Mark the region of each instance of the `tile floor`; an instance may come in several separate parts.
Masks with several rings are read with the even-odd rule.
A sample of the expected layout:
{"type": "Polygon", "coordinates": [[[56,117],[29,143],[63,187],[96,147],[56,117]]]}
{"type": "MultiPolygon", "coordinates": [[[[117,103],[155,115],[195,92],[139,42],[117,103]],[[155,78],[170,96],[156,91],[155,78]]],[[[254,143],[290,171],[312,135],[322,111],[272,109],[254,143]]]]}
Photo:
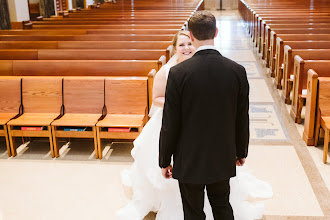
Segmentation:
{"type": "MultiPolygon", "coordinates": [[[[299,219],[330,219],[330,165],[322,163],[322,147],[306,147],[301,137],[303,125],[295,125],[289,116],[288,107],[282,102],[264,65],[246,33],[237,11],[214,11],[220,31],[215,44],[222,54],[245,66],[250,84],[251,90],[250,98],[251,134],[251,143],[247,165],[259,179],[267,181],[272,185],[274,193],[273,198],[265,201],[264,219],[270,220],[299,219]]],[[[91,141],[78,140],[71,142],[68,146],[66,138],[60,141],[64,146],[61,150],[63,154],[59,159],[51,159],[48,142],[42,139],[34,140],[30,143],[22,145],[19,149],[19,155],[14,158],[8,158],[4,148],[4,142],[1,138],[0,143],[0,220],[84,220],[99,219],[110,220],[115,219],[115,211],[129,202],[131,194],[130,188],[124,187],[120,181],[120,171],[130,167],[133,161],[130,152],[133,144],[127,143],[116,143],[106,147],[103,153],[105,159],[99,160],[94,159],[93,145],[91,141]]],[[[144,220],[155,220],[155,213],[150,213],[144,220]]]]}

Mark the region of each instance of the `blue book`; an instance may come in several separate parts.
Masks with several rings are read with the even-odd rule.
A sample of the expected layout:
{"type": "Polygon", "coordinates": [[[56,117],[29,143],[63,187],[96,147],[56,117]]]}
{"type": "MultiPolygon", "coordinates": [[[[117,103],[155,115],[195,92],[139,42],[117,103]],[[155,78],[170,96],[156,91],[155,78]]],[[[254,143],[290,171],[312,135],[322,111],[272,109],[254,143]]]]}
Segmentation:
{"type": "Polygon", "coordinates": [[[87,129],[85,128],[64,128],[64,131],[84,131],[87,129]]]}

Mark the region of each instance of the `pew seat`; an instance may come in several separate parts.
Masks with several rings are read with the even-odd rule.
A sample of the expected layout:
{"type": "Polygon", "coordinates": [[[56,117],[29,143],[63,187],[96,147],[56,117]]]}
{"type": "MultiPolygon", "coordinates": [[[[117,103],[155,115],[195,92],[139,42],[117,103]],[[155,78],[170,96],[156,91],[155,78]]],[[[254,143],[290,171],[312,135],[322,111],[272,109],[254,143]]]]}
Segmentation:
{"type": "Polygon", "coordinates": [[[101,120],[96,124],[99,150],[99,159],[102,159],[102,148],[101,139],[107,138],[113,140],[129,140],[131,141],[138,137],[142,130],[148,119],[148,106],[147,89],[148,87],[147,78],[141,77],[135,79],[129,78],[122,78],[121,80],[110,78],[105,79],[105,106],[107,113],[103,120],[101,120]],[[110,128],[124,128],[128,129],[128,132],[107,130],[110,128]]]}
{"type": "Polygon", "coordinates": [[[51,155],[54,157],[52,132],[50,124],[55,119],[60,116],[60,114],[62,103],[62,78],[56,77],[27,77],[22,79],[22,114],[17,118],[12,120],[7,123],[11,147],[12,157],[17,155],[15,140],[15,137],[48,137],[49,139],[51,155]],[[45,130],[22,130],[21,126],[35,126],[40,127],[45,126],[45,130]]]}
{"type": "Polygon", "coordinates": [[[1,77],[0,80],[0,136],[5,138],[8,156],[9,156],[13,155],[11,154],[10,143],[8,133],[7,124],[11,119],[19,115],[20,111],[21,101],[21,78],[17,77],[1,77]]]}
{"type": "Polygon", "coordinates": [[[98,154],[97,139],[95,125],[102,116],[104,104],[104,77],[65,77],[63,80],[63,108],[62,117],[52,123],[52,129],[54,144],[54,151],[55,157],[59,157],[59,151],[58,138],[62,137],[81,138],[90,138],[94,140],[95,159],[98,159],[98,154]],[[75,130],[81,127],[86,127],[86,130],[79,131],[75,130]],[[61,128],[68,127],[68,131],[61,128]]]}
{"type": "Polygon", "coordinates": [[[86,126],[89,127],[94,126],[97,121],[99,120],[102,115],[100,114],[85,114],[83,113],[79,114],[70,113],[63,115],[60,119],[56,120],[51,124],[54,126],[75,126],[82,127],[86,126]]]}

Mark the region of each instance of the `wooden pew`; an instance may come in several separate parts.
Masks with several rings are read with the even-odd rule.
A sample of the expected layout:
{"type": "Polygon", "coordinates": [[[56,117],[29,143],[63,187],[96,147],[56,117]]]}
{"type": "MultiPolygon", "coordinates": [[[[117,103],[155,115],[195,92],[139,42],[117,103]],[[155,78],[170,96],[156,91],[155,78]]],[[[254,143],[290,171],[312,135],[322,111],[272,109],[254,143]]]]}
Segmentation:
{"type": "Polygon", "coordinates": [[[285,20],[289,18],[293,21],[297,18],[297,19],[302,18],[326,18],[330,16],[330,12],[321,12],[315,11],[315,13],[312,12],[308,9],[304,9],[299,11],[295,11],[292,9],[286,9],[281,12],[267,13],[258,12],[253,12],[251,20],[252,20],[249,25],[249,30],[251,34],[251,37],[255,40],[256,35],[258,28],[262,27],[262,22],[267,19],[280,19],[285,20]]]}
{"type": "MultiPolygon", "coordinates": [[[[318,139],[319,135],[320,121],[320,117],[321,113],[318,105],[319,101],[319,83],[321,83],[321,89],[323,89],[321,97],[325,97],[328,96],[330,90],[329,89],[330,77],[319,77],[319,74],[317,73],[311,68],[308,72],[307,88],[306,107],[305,119],[304,126],[303,139],[307,146],[317,146],[318,139]],[[328,87],[324,87],[325,84],[328,87]],[[322,88],[326,88],[325,90],[322,88]]],[[[323,75],[320,71],[319,73],[323,75]]]]}
{"type": "MultiPolygon", "coordinates": [[[[166,54],[166,51],[162,49],[99,49],[0,49],[0,60],[153,60],[157,59],[165,54],[167,60],[169,58],[169,54],[166,54]]],[[[167,52],[170,53],[170,47],[167,52]]]]}
{"type": "Polygon", "coordinates": [[[269,67],[271,59],[270,49],[271,45],[275,48],[276,46],[276,42],[277,34],[330,34],[330,28],[300,28],[298,29],[294,28],[290,29],[290,28],[275,29],[271,30],[268,26],[266,28],[267,30],[265,34],[265,40],[261,39],[263,45],[262,48],[263,59],[267,59],[266,60],[267,67],[269,67]]]}
{"type": "MultiPolygon", "coordinates": [[[[330,41],[330,34],[325,34],[305,35],[297,35],[292,34],[288,35],[281,35],[277,37],[276,42],[276,48],[275,53],[271,50],[275,50],[271,47],[270,52],[273,57],[271,60],[270,65],[270,69],[273,74],[274,72],[275,78],[275,83],[278,89],[282,89],[281,84],[282,76],[281,71],[280,71],[283,64],[284,54],[284,47],[287,43],[285,42],[290,41],[288,42],[297,41],[330,41]]],[[[293,61],[293,56],[292,59],[293,61]]]]}
{"type": "Polygon", "coordinates": [[[261,39],[261,33],[262,33],[261,29],[263,29],[263,33],[265,33],[265,29],[267,24],[279,24],[298,23],[318,23],[316,22],[323,23],[328,23],[329,21],[330,16],[326,16],[324,17],[300,17],[296,19],[292,17],[288,18],[259,18],[256,28],[255,33],[256,36],[254,37],[256,38],[255,42],[257,47],[259,47],[259,52],[261,52],[261,43],[260,45],[261,39]]]}
{"type": "Polygon", "coordinates": [[[290,114],[293,119],[296,123],[301,123],[301,112],[303,105],[304,102],[306,98],[306,94],[302,94],[303,90],[306,90],[307,86],[307,72],[310,68],[318,72],[329,73],[329,77],[330,75],[329,71],[330,65],[330,60],[304,60],[298,55],[293,59],[295,59],[294,64],[294,68],[293,91],[292,105],[291,109],[290,114]]]}
{"type": "Polygon", "coordinates": [[[155,60],[0,60],[0,64],[6,66],[11,66],[6,64],[11,62],[12,70],[0,70],[0,75],[13,76],[146,76],[149,69],[154,69],[159,70],[166,60],[164,55],[159,61],[155,60]]]}
{"type": "Polygon", "coordinates": [[[170,34],[166,35],[53,35],[49,36],[39,35],[0,35],[0,41],[170,41],[173,39],[174,35],[170,34]]]}
{"type": "MultiPolygon", "coordinates": [[[[289,41],[287,42],[291,50],[292,49],[330,49],[330,42],[328,41],[323,42],[321,41],[314,41],[316,42],[310,41],[312,42],[304,41],[296,41],[298,42],[293,41],[289,41]]],[[[283,98],[288,105],[290,102],[290,87],[289,83],[290,75],[286,75],[282,77],[284,77],[283,94],[282,92],[283,98]]]]}
{"type": "Polygon", "coordinates": [[[278,79],[279,86],[278,87],[283,85],[283,97],[285,101],[286,104],[290,104],[290,99],[286,93],[291,91],[293,82],[290,77],[293,75],[294,65],[294,58],[297,54],[298,55],[305,60],[319,60],[323,59],[326,60],[330,60],[330,49],[292,49],[289,45],[285,45],[284,49],[283,64],[279,70],[277,71],[279,72],[278,79]]]}
{"type": "Polygon", "coordinates": [[[172,25],[161,24],[157,25],[142,25],[138,24],[134,25],[73,25],[67,24],[69,25],[62,24],[64,25],[33,25],[33,29],[129,29],[127,30],[135,29],[151,29],[155,31],[157,29],[174,29],[178,31],[182,28],[183,24],[177,25],[178,24],[172,25]]]}
{"type": "Polygon", "coordinates": [[[102,150],[101,139],[107,138],[113,140],[126,140],[133,141],[141,132],[148,119],[147,81],[147,78],[140,77],[136,78],[105,78],[105,106],[107,110],[106,116],[96,124],[98,141],[99,159],[102,159],[102,150]],[[126,129],[129,131],[118,130],[118,128],[126,129]],[[109,128],[114,130],[112,131],[108,131],[109,128]]]}
{"type": "Polygon", "coordinates": [[[104,77],[65,77],[63,81],[63,109],[62,116],[58,119],[52,122],[52,130],[54,141],[54,149],[55,157],[59,157],[59,153],[58,138],[93,138],[94,140],[95,158],[98,159],[98,152],[97,139],[95,125],[102,116],[104,105],[104,77]],[[82,128],[82,131],[74,130],[82,128]],[[68,132],[65,128],[68,128],[68,132]]]}
{"type": "Polygon", "coordinates": [[[328,150],[329,138],[329,130],[330,108],[329,97],[330,81],[330,77],[320,77],[320,72],[316,72],[311,69],[308,72],[308,90],[306,104],[306,118],[304,127],[303,138],[308,146],[317,146],[318,140],[321,127],[324,131],[324,140],[323,157],[323,161],[326,165],[327,161],[328,150]]]}
{"type": "MultiPolygon", "coordinates": [[[[265,42],[265,40],[266,36],[264,35],[270,36],[270,40],[271,39],[271,35],[268,35],[273,31],[271,30],[282,29],[292,29],[294,35],[294,29],[305,29],[312,28],[316,29],[320,28],[320,29],[324,28],[328,28],[330,23],[330,19],[328,22],[322,23],[317,23],[319,22],[303,24],[300,23],[296,24],[292,23],[288,24],[272,24],[270,23],[266,25],[265,23],[265,29],[264,27],[261,31],[260,39],[261,37],[260,42],[265,42]]],[[[259,50],[263,49],[261,47],[262,43],[260,43],[259,50]]],[[[274,39],[276,40],[276,36],[274,39]]],[[[276,33],[276,31],[273,32],[276,33]]]]}
{"type": "Polygon", "coordinates": [[[12,155],[11,153],[10,142],[8,136],[7,123],[13,118],[14,118],[19,115],[21,103],[21,78],[17,77],[0,77],[0,136],[5,138],[8,156],[10,157],[12,155]]]}
{"type": "Polygon", "coordinates": [[[296,24],[303,25],[314,23],[314,24],[323,23],[329,23],[329,20],[330,16],[306,16],[296,15],[296,16],[276,18],[259,18],[253,33],[256,45],[258,48],[259,43],[261,42],[260,37],[264,38],[265,31],[267,26],[275,26],[272,28],[276,28],[275,25],[292,25],[296,24]]]}
{"type": "Polygon", "coordinates": [[[136,25],[137,24],[142,24],[146,25],[147,24],[153,25],[162,24],[160,25],[169,24],[182,25],[187,21],[186,19],[176,20],[162,20],[158,21],[152,20],[131,20],[133,19],[128,20],[104,19],[93,19],[89,18],[87,19],[65,19],[61,20],[57,19],[49,20],[49,19],[41,21],[35,22],[32,23],[35,25],[60,25],[64,24],[81,25],[92,25],[90,24],[96,25],[94,24],[101,25],[108,25],[121,24],[125,25],[132,24],[136,25]]]}
{"type": "Polygon", "coordinates": [[[104,29],[32,29],[28,30],[0,30],[0,34],[3,35],[58,35],[79,35],[90,34],[111,35],[126,34],[132,35],[130,34],[149,35],[161,35],[174,34],[179,30],[175,29],[158,29],[154,30],[148,29],[114,29],[110,30],[104,29]]]}
{"type": "Polygon", "coordinates": [[[34,77],[32,78],[22,78],[22,113],[24,113],[17,118],[12,120],[7,123],[10,142],[11,146],[12,156],[17,156],[15,140],[14,137],[49,137],[51,155],[54,157],[51,127],[51,122],[59,116],[62,104],[62,78],[56,77],[34,77]],[[45,129],[39,130],[37,129],[29,130],[28,127],[39,127],[45,129]],[[27,127],[26,131],[21,127],[27,127]]]}
{"type": "Polygon", "coordinates": [[[171,43],[171,41],[78,41],[21,41],[0,41],[0,49],[166,49],[171,43]]]}

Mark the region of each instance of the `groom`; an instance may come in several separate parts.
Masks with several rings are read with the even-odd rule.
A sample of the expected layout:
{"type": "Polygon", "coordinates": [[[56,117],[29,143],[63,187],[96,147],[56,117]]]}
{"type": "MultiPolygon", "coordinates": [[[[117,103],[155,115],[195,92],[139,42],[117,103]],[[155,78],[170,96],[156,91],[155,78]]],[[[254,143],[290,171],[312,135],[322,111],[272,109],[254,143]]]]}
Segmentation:
{"type": "Polygon", "coordinates": [[[248,113],[249,105],[249,85],[244,67],[222,56],[214,47],[214,39],[217,35],[218,31],[215,18],[209,11],[198,11],[190,19],[188,25],[192,42],[197,50],[193,57],[171,68],[167,83],[159,150],[159,165],[162,169],[162,173],[165,178],[174,178],[178,180],[182,199],[185,220],[205,220],[204,205],[204,192],[205,186],[215,220],[234,220],[232,208],[229,202],[229,196],[230,190],[229,179],[236,175],[236,165],[242,166],[248,153],[249,133],[249,117],[248,113]],[[174,162],[173,173],[171,162],[172,154],[174,162]]]}

